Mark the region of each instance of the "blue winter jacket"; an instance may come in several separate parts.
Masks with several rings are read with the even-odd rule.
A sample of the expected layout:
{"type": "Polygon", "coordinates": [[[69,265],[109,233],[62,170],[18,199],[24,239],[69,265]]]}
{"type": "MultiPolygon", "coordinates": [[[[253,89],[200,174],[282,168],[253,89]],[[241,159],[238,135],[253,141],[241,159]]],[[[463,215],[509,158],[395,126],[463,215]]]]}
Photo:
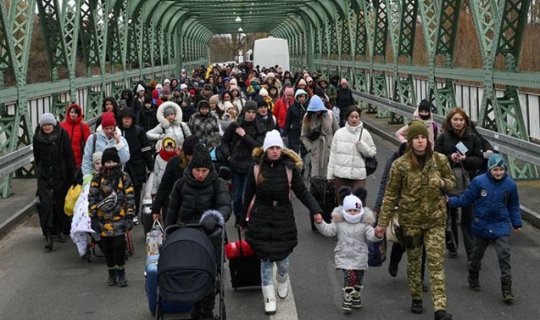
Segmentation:
{"type": "Polygon", "coordinates": [[[474,178],[465,191],[458,197],[450,197],[448,203],[450,207],[466,207],[475,204],[474,218],[472,225],[472,230],[474,234],[484,238],[495,238],[509,235],[512,228],[520,228],[522,224],[519,205],[519,200],[516,183],[506,174],[499,180],[494,179],[489,172],[474,178]]]}

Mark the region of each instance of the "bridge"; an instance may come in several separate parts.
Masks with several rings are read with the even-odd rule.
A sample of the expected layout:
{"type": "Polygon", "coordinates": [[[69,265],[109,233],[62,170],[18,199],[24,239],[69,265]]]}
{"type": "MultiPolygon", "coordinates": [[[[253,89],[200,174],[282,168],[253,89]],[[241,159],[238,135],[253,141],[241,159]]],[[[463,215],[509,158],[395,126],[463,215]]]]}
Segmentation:
{"type": "MultiPolygon", "coordinates": [[[[362,105],[371,114],[366,121],[381,126],[381,133],[407,120],[420,100],[426,98],[435,104],[438,122],[452,107],[463,107],[482,129],[481,133],[507,158],[512,176],[521,182],[520,190],[528,190],[530,197],[522,203],[534,224],[540,160],[540,75],[538,70],[523,68],[523,52],[535,0],[470,1],[454,0],[276,0],[272,1],[164,0],[26,0],[0,2],[0,190],[3,225],[10,230],[21,220],[11,219],[25,207],[31,213],[34,184],[22,178],[33,176],[31,138],[41,113],[51,112],[62,118],[69,103],[76,102],[82,105],[87,120],[99,115],[104,96],[119,96],[122,89],[131,87],[140,80],[156,79],[161,80],[209,63],[208,42],[218,34],[253,33],[262,32],[288,40],[292,70],[319,70],[326,75],[338,74],[348,79],[362,105]],[[50,82],[30,83],[32,40],[37,32],[44,38],[50,82]],[[460,27],[475,35],[476,42],[469,49],[481,64],[473,67],[459,58],[464,51],[459,36],[460,27]]],[[[14,304],[17,308],[7,319],[43,317],[39,310],[15,303],[15,296],[30,296],[48,309],[59,302],[52,297],[44,298],[47,286],[66,291],[58,296],[79,305],[93,294],[104,290],[100,284],[93,290],[78,291],[67,284],[53,285],[56,276],[66,280],[79,275],[89,287],[102,275],[99,264],[83,267],[66,246],[61,258],[38,257],[39,236],[33,223],[34,217],[13,231],[0,246],[0,252],[14,261],[0,264],[0,283],[14,290],[0,299],[2,314],[14,304]],[[27,280],[5,279],[18,269],[23,270],[27,280]],[[45,273],[43,281],[30,275],[45,273]],[[31,282],[41,284],[33,291],[31,282]],[[17,258],[13,252],[26,252],[17,258]],[[37,266],[50,265],[43,271],[37,266]]],[[[306,319],[338,319],[331,292],[325,295],[334,281],[325,263],[311,270],[301,264],[318,265],[321,261],[312,258],[322,250],[329,258],[332,245],[305,230],[301,242],[313,244],[300,248],[301,256],[292,266],[295,273],[306,277],[292,277],[298,318],[306,319]],[[313,287],[320,295],[313,293],[308,282],[325,278],[313,287]]],[[[537,318],[539,301],[534,293],[539,281],[516,280],[518,303],[511,310],[497,305],[498,288],[487,284],[483,292],[491,290],[490,299],[464,293],[464,260],[450,262],[449,310],[466,308],[459,318],[488,316],[503,319],[537,318]]],[[[386,296],[391,289],[402,296],[402,300],[366,298],[366,313],[376,318],[411,318],[404,306],[388,312],[389,307],[407,300],[403,273],[400,284],[389,284],[383,269],[373,269],[368,276],[374,297],[386,296]]],[[[516,268],[521,274],[534,276],[538,261],[537,228],[531,227],[517,237],[516,268]]],[[[259,291],[227,293],[241,315],[232,319],[262,317],[259,291]],[[242,298],[257,306],[251,309],[241,303],[242,298]]],[[[141,308],[144,297],[141,286],[131,286],[124,302],[129,307],[112,313],[120,317],[150,318],[141,308]]],[[[81,308],[70,311],[67,306],[46,313],[46,318],[72,318],[76,311],[90,319],[108,315],[96,310],[99,303],[90,303],[94,310],[81,308]]],[[[141,282],[143,257],[137,256],[130,263],[131,278],[141,282]]],[[[486,278],[496,279],[496,268],[488,269],[486,278]]],[[[392,146],[387,145],[381,155],[381,160],[391,152],[392,146]]],[[[371,181],[370,195],[375,194],[378,181],[371,181]]],[[[144,246],[141,233],[137,244],[140,249],[144,246]]],[[[383,146],[389,142],[377,140],[383,146]]]]}

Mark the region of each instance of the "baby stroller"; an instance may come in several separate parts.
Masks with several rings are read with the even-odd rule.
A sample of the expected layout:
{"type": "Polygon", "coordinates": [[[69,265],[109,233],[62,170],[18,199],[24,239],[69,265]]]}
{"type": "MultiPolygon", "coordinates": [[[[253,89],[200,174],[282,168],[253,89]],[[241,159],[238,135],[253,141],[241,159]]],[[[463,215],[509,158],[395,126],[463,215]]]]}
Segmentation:
{"type": "MultiPolygon", "coordinates": [[[[195,304],[200,303],[214,291],[219,297],[217,316],[213,316],[213,319],[226,319],[224,299],[224,284],[222,280],[222,268],[224,260],[223,254],[224,238],[225,233],[222,227],[218,227],[211,235],[207,235],[202,227],[198,224],[188,224],[181,226],[171,226],[166,229],[167,238],[161,248],[158,263],[158,283],[156,313],[156,319],[163,319],[164,313],[163,307],[164,303],[176,303],[181,304],[190,303],[195,304]]],[[[210,298],[215,299],[215,295],[210,298]]]]}

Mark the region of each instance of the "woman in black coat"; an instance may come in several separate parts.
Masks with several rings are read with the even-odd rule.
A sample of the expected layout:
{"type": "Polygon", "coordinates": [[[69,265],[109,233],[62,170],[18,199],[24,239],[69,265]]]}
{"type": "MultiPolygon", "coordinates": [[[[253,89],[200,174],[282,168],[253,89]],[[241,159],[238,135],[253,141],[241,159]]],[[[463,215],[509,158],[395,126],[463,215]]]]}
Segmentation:
{"type": "MultiPolygon", "coordinates": [[[[197,144],[195,148],[191,162],[183,173],[183,177],[176,182],[170,195],[167,213],[167,225],[199,223],[209,236],[215,248],[218,261],[222,248],[221,237],[217,238],[217,231],[223,232],[223,226],[230,216],[231,212],[231,198],[224,180],[218,177],[217,173],[214,169],[209,152],[204,144],[197,144]],[[217,228],[218,224],[222,228],[217,228]]],[[[194,304],[191,319],[213,319],[213,311],[215,303],[215,290],[213,290],[200,301],[194,304]]]]}
{"type": "Polygon", "coordinates": [[[309,210],[312,215],[322,212],[318,203],[307,189],[301,177],[302,160],[296,153],[288,149],[283,149],[283,143],[279,131],[273,130],[266,134],[262,148],[255,148],[253,152],[255,163],[249,173],[245,192],[244,209],[244,217],[241,221],[247,228],[246,239],[261,260],[261,272],[262,288],[265,304],[265,313],[270,314],[275,313],[277,308],[273,278],[273,269],[274,261],[277,265],[277,283],[278,295],[282,298],[287,297],[288,258],[297,244],[297,231],[292,204],[290,200],[290,190],[294,191],[295,194],[309,210]]]}
{"type": "MultiPolygon", "coordinates": [[[[482,168],[484,159],[482,153],[482,143],[479,138],[475,135],[471,128],[471,121],[462,108],[454,108],[449,112],[443,125],[444,133],[440,134],[436,140],[434,150],[446,155],[452,168],[458,168],[462,166],[469,176],[471,180],[482,168]],[[456,147],[461,141],[468,150],[465,154],[461,154],[456,147]]],[[[473,218],[473,212],[472,207],[461,208],[461,227],[463,235],[463,242],[468,258],[472,251],[473,243],[470,226],[473,218]]],[[[447,247],[450,257],[456,257],[458,245],[458,232],[457,228],[458,214],[457,208],[451,208],[449,211],[449,224],[451,228],[451,233],[447,231],[447,247]]]]}
{"type": "Polygon", "coordinates": [[[51,113],[45,113],[40,117],[39,124],[33,137],[33,151],[37,177],[37,196],[39,197],[38,212],[43,233],[46,238],[47,244],[45,247],[48,251],[52,251],[53,246],[52,237],[52,233],[58,233],[60,242],[65,242],[65,238],[64,234],[69,234],[70,227],[69,220],[64,213],[64,205],[65,199],[68,189],[74,180],[75,166],[75,162],[68,133],[58,125],[57,121],[51,113]]]}

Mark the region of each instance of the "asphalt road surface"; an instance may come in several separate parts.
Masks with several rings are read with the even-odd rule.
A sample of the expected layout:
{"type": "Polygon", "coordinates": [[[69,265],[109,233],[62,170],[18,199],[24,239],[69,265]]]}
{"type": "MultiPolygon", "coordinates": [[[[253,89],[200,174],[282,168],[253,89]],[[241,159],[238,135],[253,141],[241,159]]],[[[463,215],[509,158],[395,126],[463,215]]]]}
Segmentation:
{"type": "MultiPolygon", "coordinates": [[[[0,319],[128,319],[133,320],[153,318],[148,309],[144,286],[144,235],[140,225],[133,230],[136,254],[131,256],[126,265],[129,282],[128,288],[107,287],[107,269],[103,258],[96,258],[90,263],[78,257],[77,251],[73,243],[56,244],[53,253],[45,253],[36,215],[18,227],[0,242],[0,319]]],[[[388,274],[386,261],[382,267],[370,268],[366,274],[362,299],[364,305],[362,309],[353,311],[352,315],[343,315],[341,311],[341,276],[333,268],[333,250],[336,238],[326,238],[310,230],[307,210],[294,198],[299,244],[291,257],[290,273],[291,293],[287,299],[278,301],[278,313],[271,317],[265,316],[260,288],[235,290],[231,288],[227,265],[225,265],[225,297],[228,319],[359,319],[393,319],[406,320],[433,319],[433,311],[429,292],[424,295],[424,312],[421,316],[409,313],[410,299],[406,283],[405,268],[406,256],[401,263],[398,275],[395,279],[388,274]]],[[[521,233],[512,235],[511,240],[515,303],[511,306],[503,305],[501,298],[498,263],[493,248],[487,250],[480,276],[482,290],[476,293],[468,289],[464,252],[461,248],[457,259],[447,259],[445,266],[447,279],[448,311],[457,319],[540,319],[540,268],[539,231],[527,224],[521,233]]],[[[372,206],[385,161],[395,146],[374,136],[378,149],[379,171],[368,179],[368,206],[372,206]]],[[[237,239],[230,220],[227,227],[230,239],[237,239]]]]}

